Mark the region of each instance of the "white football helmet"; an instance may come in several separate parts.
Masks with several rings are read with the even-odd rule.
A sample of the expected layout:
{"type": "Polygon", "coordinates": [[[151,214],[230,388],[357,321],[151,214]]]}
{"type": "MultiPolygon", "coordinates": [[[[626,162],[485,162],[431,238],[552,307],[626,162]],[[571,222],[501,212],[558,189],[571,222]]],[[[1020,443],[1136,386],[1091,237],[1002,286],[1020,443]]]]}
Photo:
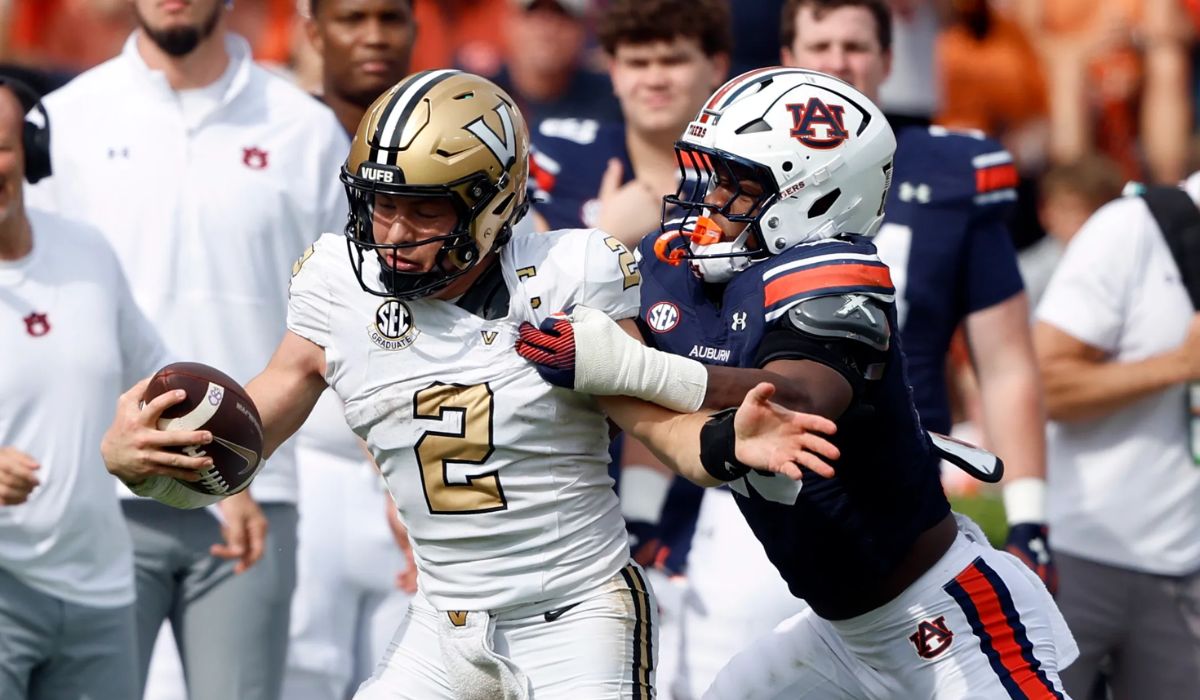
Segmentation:
{"type": "Polygon", "coordinates": [[[872,236],[881,224],[896,143],[894,135],[881,110],[854,87],[832,76],[809,70],[775,67],[754,70],[732,79],[713,94],[675,146],[683,177],[677,194],[664,198],[663,232],[656,248],[657,256],[676,265],[686,259],[705,281],[724,282],[753,262],[798,245],[847,233],[872,236]],[[759,184],[763,191],[749,211],[738,215],[728,209],[743,191],[738,183],[749,179],[759,184]],[[726,241],[709,216],[716,211],[730,221],[749,224],[735,240],[726,241]],[[724,203],[705,201],[719,186],[735,193],[724,203]],[[667,222],[682,210],[683,221],[667,222]]]}

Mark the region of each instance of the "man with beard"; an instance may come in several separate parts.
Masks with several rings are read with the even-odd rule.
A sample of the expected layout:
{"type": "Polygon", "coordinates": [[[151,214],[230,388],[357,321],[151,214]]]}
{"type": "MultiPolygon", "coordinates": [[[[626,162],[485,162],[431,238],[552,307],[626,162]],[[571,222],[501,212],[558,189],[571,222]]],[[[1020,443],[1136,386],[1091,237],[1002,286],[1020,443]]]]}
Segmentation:
{"type": "MultiPolygon", "coordinates": [[[[384,512],[395,512],[383,480],[346,423],[343,404],[332,390],[326,391],[296,437],[300,521],[298,529],[297,584],[292,604],[288,654],[282,695],[289,700],[343,700],[368,677],[405,614],[415,582],[413,569],[390,532],[384,512]],[[398,576],[402,577],[407,590],[398,587],[398,576]]],[[[305,25],[307,37],[321,59],[321,100],[333,109],[346,131],[352,136],[366,110],[377,97],[407,75],[416,31],[410,0],[311,0],[305,25]]],[[[401,542],[408,544],[397,517],[392,519],[401,542]]]]}
{"type": "MultiPolygon", "coordinates": [[[[85,73],[45,99],[55,130],[51,154],[55,175],[38,186],[35,200],[50,209],[94,224],[108,237],[129,278],[134,296],[175,354],[221,367],[243,383],[270,357],[286,314],[286,291],[292,262],[321,230],[341,230],[347,207],[336,178],[348,141],[333,114],[305,93],[253,64],[248,43],[227,30],[227,5],[219,0],[131,0],[140,25],[117,57],[85,73]]],[[[293,451],[285,446],[264,468],[252,491],[208,510],[180,511],[136,497],[119,485],[135,551],[139,668],[144,680],[156,632],[164,619],[170,620],[178,642],[192,700],[279,698],[286,649],[291,594],[295,581],[296,477],[293,451]]]]}

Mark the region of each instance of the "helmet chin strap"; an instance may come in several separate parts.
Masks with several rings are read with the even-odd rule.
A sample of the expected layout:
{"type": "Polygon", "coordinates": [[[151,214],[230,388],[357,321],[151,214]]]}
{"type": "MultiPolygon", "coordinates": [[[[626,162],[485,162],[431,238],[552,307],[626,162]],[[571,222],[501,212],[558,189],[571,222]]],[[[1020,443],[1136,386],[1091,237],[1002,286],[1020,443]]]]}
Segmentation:
{"type": "Polygon", "coordinates": [[[708,217],[712,209],[705,209],[696,226],[697,232],[702,230],[703,236],[692,235],[690,247],[693,254],[701,257],[694,257],[689,259],[693,272],[706,282],[718,284],[728,282],[734,275],[748,267],[751,262],[749,255],[728,255],[732,253],[750,253],[745,248],[750,226],[746,227],[734,241],[721,241],[721,229],[708,217]],[[707,243],[709,239],[717,242],[707,243]],[[715,255],[724,257],[709,257],[715,255]]]}
{"type": "MultiPolygon", "coordinates": [[[[693,271],[706,282],[718,284],[728,282],[734,275],[748,267],[751,262],[749,256],[730,256],[728,257],[702,257],[689,259],[693,271]]],[[[696,250],[697,246],[693,246],[693,252],[698,252],[705,255],[737,253],[745,250],[738,240],[734,242],[721,242],[702,247],[700,251],[696,250]]]]}

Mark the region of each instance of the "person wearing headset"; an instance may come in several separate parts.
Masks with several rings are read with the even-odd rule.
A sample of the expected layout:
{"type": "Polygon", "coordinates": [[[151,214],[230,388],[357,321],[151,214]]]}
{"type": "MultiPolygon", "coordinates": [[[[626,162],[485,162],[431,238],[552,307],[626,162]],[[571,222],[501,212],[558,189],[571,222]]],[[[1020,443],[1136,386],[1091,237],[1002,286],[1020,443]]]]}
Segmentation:
{"type": "Polygon", "coordinates": [[[152,372],[170,359],[158,333],[137,308],[115,255],[98,230],[25,205],[25,182],[34,183],[50,174],[49,120],[35,90],[11,78],[0,77],[0,328],[4,361],[0,368],[0,522],[0,697],[39,700],[141,697],[137,678],[132,547],[111,478],[102,467],[98,446],[122,387],[152,372]],[[79,352],[79,343],[86,339],[88,352],[79,352]]]}

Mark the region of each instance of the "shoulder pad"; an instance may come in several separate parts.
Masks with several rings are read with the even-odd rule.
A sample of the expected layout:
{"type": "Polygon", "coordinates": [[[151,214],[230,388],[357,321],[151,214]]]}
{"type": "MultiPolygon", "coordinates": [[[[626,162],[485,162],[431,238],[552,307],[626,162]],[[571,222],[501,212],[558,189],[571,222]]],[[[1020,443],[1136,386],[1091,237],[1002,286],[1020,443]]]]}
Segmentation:
{"type": "Polygon", "coordinates": [[[1015,201],[1018,176],[1011,154],[995,141],[974,130],[959,131],[934,126],[927,128],[907,128],[898,133],[896,166],[893,175],[893,189],[898,199],[922,204],[966,206],[984,208],[1008,205],[1015,201]]]}
{"type": "Polygon", "coordinates": [[[792,306],[788,311],[784,323],[805,334],[822,338],[832,338],[847,339],[866,344],[876,350],[887,351],[890,345],[891,328],[883,302],[865,294],[844,294],[806,299],[792,306]]]}

